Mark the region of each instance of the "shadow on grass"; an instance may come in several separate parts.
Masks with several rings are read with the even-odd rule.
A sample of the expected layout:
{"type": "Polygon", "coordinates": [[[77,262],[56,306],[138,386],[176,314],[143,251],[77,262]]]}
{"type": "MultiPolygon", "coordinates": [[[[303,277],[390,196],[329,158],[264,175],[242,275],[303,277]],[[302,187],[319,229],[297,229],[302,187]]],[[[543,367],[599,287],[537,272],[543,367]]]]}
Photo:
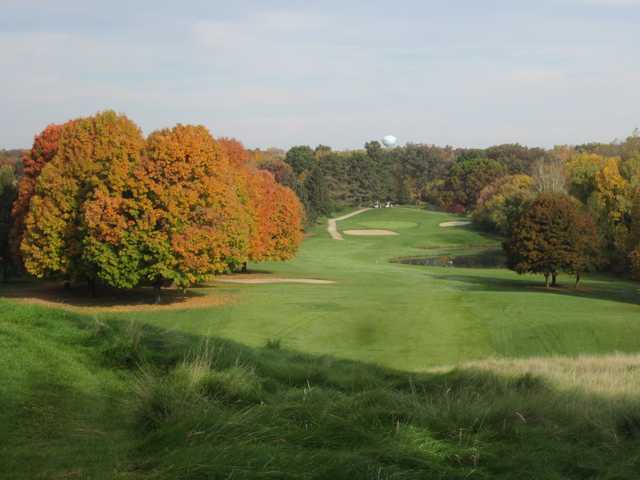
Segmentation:
{"type": "Polygon", "coordinates": [[[429,273],[431,277],[447,281],[464,283],[467,289],[482,291],[505,292],[521,292],[525,291],[543,293],[551,295],[569,296],[605,300],[640,305],[640,284],[636,285],[630,282],[597,276],[584,279],[578,287],[574,287],[572,280],[565,276],[559,276],[559,286],[549,288],[545,288],[542,278],[537,282],[529,278],[516,278],[510,279],[459,273],[449,273],[445,274],[429,273]]]}
{"type": "MultiPolygon", "coordinates": [[[[165,330],[149,324],[134,326],[131,322],[112,320],[96,323],[81,315],[67,316],[52,314],[30,326],[17,309],[1,321],[31,329],[34,339],[68,321],[78,329],[76,348],[85,350],[85,356],[78,355],[98,377],[118,368],[120,378],[132,386],[121,389],[119,407],[109,414],[128,425],[132,448],[104,478],[199,479],[203,478],[408,479],[441,478],[451,479],[634,478],[640,466],[640,419],[638,399],[618,399],[570,389],[563,390],[532,374],[501,375],[478,369],[462,368],[447,372],[411,374],[364,363],[288,351],[276,340],[264,348],[250,348],[232,341],[165,330]]],[[[60,421],[46,426],[55,430],[56,459],[40,459],[39,472],[28,466],[29,452],[14,450],[36,438],[44,451],[53,432],[38,427],[38,417],[24,417],[30,428],[17,424],[3,453],[10,459],[19,454],[24,463],[10,462],[17,467],[15,478],[32,478],[42,473],[55,478],[53,463],[84,476],[88,464],[73,448],[66,452],[61,446],[78,442],[76,425],[98,430],[108,440],[112,434],[109,417],[91,420],[85,416],[91,402],[79,409],[73,391],[84,387],[73,384],[73,376],[50,376],[43,385],[41,375],[28,391],[45,390],[36,406],[60,421]],[[29,468],[28,475],[21,475],[19,468],[29,468]]],[[[42,352],[55,358],[55,343],[42,352]]],[[[68,334],[63,347],[75,351],[68,334]]],[[[39,358],[54,371],[57,362],[39,358]]],[[[24,355],[17,342],[11,355],[24,355]]]]}
{"type": "Polygon", "coordinates": [[[133,307],[146,307],[150,308],[166,306],[188,306],[193,303],[199,303],[193,300],[203,299],[204,294],[189,290],[185,292],[174,288],[162,288],[160,304],[156,304],[156,297],[152,287],[141,287],[133,289],[123,290],[101,286],[97,288],[93,296],[85,285],[79,284],[66,289],[62,282],[27,281],[19,280],[4,283],[0,283],[0,298],[21,300],[27,303],[38,303],[51,306],[70,307],[80,309],[88,309],[127,310],[133,307]]]}

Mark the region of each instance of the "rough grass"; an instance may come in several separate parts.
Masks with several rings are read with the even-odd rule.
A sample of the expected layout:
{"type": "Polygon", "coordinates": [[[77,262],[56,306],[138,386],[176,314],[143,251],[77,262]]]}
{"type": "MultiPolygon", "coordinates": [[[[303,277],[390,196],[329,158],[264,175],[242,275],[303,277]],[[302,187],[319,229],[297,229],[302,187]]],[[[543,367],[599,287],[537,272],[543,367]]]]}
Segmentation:
{"type": "Polygon", "coordinates": [[[270,348],[250,348],[217,338],[192,336],[117,320],[101,320],[58,311],[1,302],[0,333],[0,403],[0,468],[14,479],[53,478],[118,479],[288,478],[294,479],[497,479],[635,479],[640,468],[640,357],[634,355],[487,361],[415,374],[356,362],[292,352],[272,341],[270,348]]]}

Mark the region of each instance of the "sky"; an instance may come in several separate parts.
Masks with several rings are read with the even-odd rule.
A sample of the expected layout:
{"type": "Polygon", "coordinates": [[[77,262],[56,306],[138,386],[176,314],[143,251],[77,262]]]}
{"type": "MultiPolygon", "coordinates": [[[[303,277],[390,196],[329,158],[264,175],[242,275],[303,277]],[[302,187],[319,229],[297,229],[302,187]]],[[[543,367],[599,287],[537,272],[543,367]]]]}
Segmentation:
{"type": "Polygon", "coordinates": [[[264,0],[259,1],[67,0],[0,0],[0,148],[28,147],[44,126],[109,108],[128,115],[147,133],[179,123],[204,124],[216,136],[234,136],[251,148],[326,144],[338,149],[362,147],[365,142],[393,133],[400,141],[475,147],[511,142],[544,147],[625,138],[640,122],[640,0],[504,0],[380,1],[376,0],[306,1],[264,0]]]}

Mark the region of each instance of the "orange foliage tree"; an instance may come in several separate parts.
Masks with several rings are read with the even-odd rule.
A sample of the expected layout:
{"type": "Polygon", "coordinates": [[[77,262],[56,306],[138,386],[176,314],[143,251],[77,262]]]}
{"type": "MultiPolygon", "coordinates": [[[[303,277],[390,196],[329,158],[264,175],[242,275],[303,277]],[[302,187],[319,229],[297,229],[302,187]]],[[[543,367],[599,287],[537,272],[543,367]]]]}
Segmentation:
{"type": "Polygon", "coordinates": [[[244,147],[242,143],[236,139],[227,137],[221,137],[216,139],[216,143],[220,146],[224,155],[226,155],[231,165],[237,169],[249,167],[251,163],[253,163],[252,157],[244,147]]]}
{"type": "Polygon", "coordinates": [[[37,277],[62,276],[70,280],[84,278],[92,284],[97,274],[95,266],[85,250],[88,239],[87,220],[85,216],[85,205],[98,196],[122,189],[124,180],[139,159],[144,140],[138,127],[126,117],[107,111],[92,117],[75,120],[66,124],[59,132],[58,147],[54,158],[45,165],[35,183],[35,193],[31,199],[25,219],[25,228],[20,248],[26,270],[37,277]]]}
{"type": "Polygon", "coordinates": [[[17,196],[11,210],[12,222],[10,237],[11,254],[20,261],[20,244],[23,238],[25,218],[28,212],[31,199],[35,193],[36,181],[45,165],[51,161],[57,152],[59,139],[64,125],[51,124],[35,137],[32,148],[22,157],[23,167],[23,176],[19,179],[17,196]]]}
{"type": "Polygon", "coordinates": [[[87,224],[90,231],[90,249],[95,264],[99,266],[99,276],[108,283],[120,287],[131,287],[143,281],[151,282],[158,288],[167,280],[183,288],[210,278],[214,275],[236,268],[247,260],[252,219],[238,195],[230,163],[205,127],[199,126],[178,125],[174,128],[157,131],[149,136],[143,157],[120,195],[98,196],[87,208],[87,224]]]}
{"type": "Polygon", "coordinates": [[[292,190],[277,183],[271,173],[263,170],[259,170],[252,173],[252,189],[255,219],[257,227],[251,242],[251,260],[258,262],[268,260],[287,260],[294,256],[303,238],[302,229],[304,217],[303,208],[297,196],[292,190]]]}
{"type": "Polygon", "coordinates": [[[23,207],[16,207],[16,212],[23,212],[25,229],[20,245],[26,269],[36,277],[61,276],[69,280],[84,278],[93,283],[95,278],[118,288],[131,288],[143,283],[152,283],[158,288],[167,281],[184,288],[220,273],[236,270],[248,261],[285,260],[294,255],[302,239],[303,208],[293,191],[278,184],[270,173],[255,169],[246,150],[238,140],[224,138],[216,141],[205,127],[182,125],[152,133],[145,142],[138,127],[124,116],[105,111],[93,117],[78,119],[56,128],[51,127],[37,139],[30,168],[31,183],[25,181],[23,207]]]}
{"type": "Polygon", "coordinates": [[[234,182],[238,187],[242,199],[247,192],[250,198],[245,204],[253,218],[252,231],[250,237],[250,246],[249,259],[255,262],[271,260],[287,260],[294,256],[302,240],[303,208],[298,198],[293,191],[279,184],[271,173],[264,170],[257,170],[253,157],[238,140],[231,138],[220,138],[216,140],[222,151],[228,158],[233,170],[234,182]]]}

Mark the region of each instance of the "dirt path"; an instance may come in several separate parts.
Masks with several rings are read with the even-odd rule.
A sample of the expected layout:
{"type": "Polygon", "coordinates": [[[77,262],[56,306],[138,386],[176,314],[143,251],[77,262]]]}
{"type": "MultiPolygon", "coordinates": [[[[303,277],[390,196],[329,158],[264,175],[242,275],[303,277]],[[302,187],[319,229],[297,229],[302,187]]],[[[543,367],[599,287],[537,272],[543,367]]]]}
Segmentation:
{"type": "Polygon", "coordinates": [[[366,211],[370,210],[370,208],[364,208],[359,210],[358,210],[348,214],[340,217],[334,218],[328,220],[328,226],[327,230],[331,237],[335,240],[344,240],[337,228],[337,221],[341,221],[362,213],[366,211]]]}

